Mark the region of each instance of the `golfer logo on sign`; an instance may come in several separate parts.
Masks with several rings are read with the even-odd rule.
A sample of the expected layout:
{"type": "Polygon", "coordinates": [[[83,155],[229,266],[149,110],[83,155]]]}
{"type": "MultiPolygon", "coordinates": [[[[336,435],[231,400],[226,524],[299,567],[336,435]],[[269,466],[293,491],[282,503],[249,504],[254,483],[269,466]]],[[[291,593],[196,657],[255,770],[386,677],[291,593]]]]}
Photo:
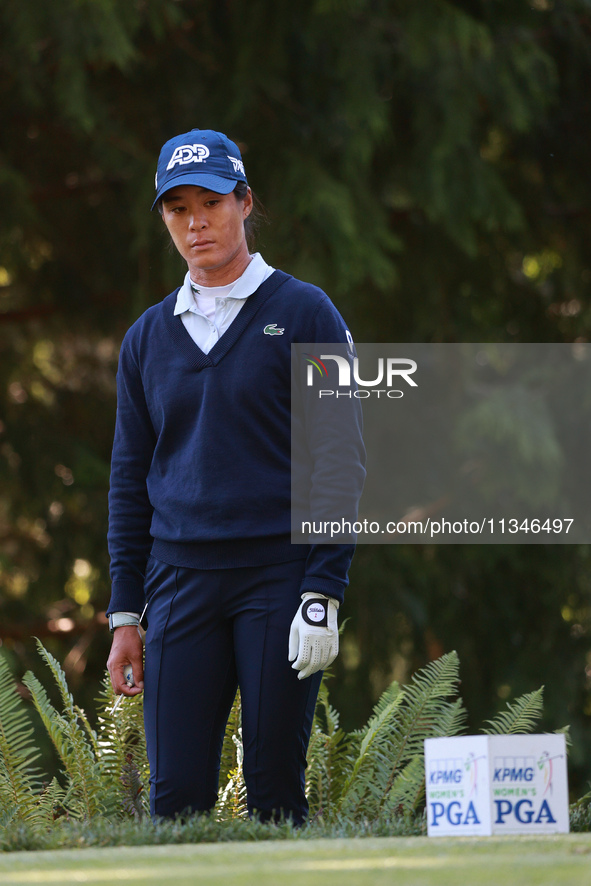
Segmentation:
{"type": "MultiPolygon", "coordinates": [[[[133,324],[122,342],[117,379],[118,397],[109,500],[109,536],[112,594],[108,612],[114,637],[108,664],[115,692],[130,696],[144,691],[144,717],[150,769],[150,804],[154,816],[210,810],[216,803],[221,749],[225,726],[238,685],[242,700],[244,767],[248,809],[267,821],[284,815],[299,825],[308,814],[304,788],[305,757],[321,674],[338,653],[337,611],[343,599],[353,544],[292,544],[290,532],[290,470],[291,342],[348,342],[346,325],[324,292],[268,265],[259,253],[250,254],[246,234],[254,203],[237,145],[220,132],[197,129],[166,141],[159,156],[154,205],[188,269],[181,286],[146,312],[133,324]],[[137,624],[143,611],[145,624],[145,670],[137,624]],[[133,686],[124,679],[131,665],[133,686]]],[[[364,451],[359,431],[348,478],[358,499],[364,479],[364,451]]],[[[325,439],[309,444],[313,470],[330,472],[332,453],[325,439]]],[[[359,407],[353,403],[348,420],[360,431],[359,407]]]]}

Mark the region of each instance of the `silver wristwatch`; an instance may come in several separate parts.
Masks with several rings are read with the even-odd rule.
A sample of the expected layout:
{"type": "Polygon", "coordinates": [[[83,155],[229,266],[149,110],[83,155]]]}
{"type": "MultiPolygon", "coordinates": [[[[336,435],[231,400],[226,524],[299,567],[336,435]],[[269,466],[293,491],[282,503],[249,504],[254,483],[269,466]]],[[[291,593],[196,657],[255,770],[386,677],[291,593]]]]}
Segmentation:
{"type": "Polygon", "coordinates": [[[139,614],[127,612],[115,612],[108,615],[109,628],[112,634],[117,627],[126,626],[137,626],[139,623],[139,614]]]}

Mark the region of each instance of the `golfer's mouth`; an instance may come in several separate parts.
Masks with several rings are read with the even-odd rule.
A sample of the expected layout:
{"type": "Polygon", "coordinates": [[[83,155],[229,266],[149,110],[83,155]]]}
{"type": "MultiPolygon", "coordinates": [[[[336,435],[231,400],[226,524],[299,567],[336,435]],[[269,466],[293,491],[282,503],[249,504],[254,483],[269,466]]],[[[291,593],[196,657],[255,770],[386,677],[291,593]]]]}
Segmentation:
{"type": "Polygon", "coordinates": [[[190,244],[191,248],[198,249],[204,248],[213,244],[213,241],[207,240],[203,240],[205,241],[194,241],[194,242],[190,244]]]}

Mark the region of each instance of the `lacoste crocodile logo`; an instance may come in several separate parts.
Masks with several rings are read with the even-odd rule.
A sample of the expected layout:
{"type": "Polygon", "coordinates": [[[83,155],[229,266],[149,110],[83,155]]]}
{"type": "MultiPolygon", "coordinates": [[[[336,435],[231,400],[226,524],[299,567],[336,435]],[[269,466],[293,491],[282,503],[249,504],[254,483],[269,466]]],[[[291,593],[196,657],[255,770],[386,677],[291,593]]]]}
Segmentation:
{"type": "Polygon", "coordinates": [[[267,325],[264,329],[264,334],[273,335],[282,335],[284,332],[284,328],[277,328],[277,323],[267,325]]]}

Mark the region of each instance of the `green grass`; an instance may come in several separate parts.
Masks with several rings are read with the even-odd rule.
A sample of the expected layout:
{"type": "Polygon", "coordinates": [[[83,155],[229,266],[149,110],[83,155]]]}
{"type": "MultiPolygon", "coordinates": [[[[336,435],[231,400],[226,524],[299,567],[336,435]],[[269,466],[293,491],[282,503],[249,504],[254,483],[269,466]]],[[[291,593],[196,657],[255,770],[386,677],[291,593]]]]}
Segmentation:
{"type": "Polygon", "coordinates": [[[457,838],[446,840],[414,837],[319,840],[109,848],[5,853],[0,856],[0,883],[4,886],[20,884],[87,883],[93,886],[113,886],[118,883],[145,883],[151,886],[184,886],[188,884],[217,884],[229,886],[393,886],[524,886],[580,886],[587,886],[591,880],[591,834],[573,834],[566,836],[527,838],[457,838]]]}
{"type": "Polygon", "coordinates": [[[96,848],[120,846],[148,846],[153,845],[301,840],[372,837],[414,836],[427,834],[424,816],[382,816],[372,821],[356,822],[345,820],[326,823],[321,820],[309,822],[301,828],[295,828],[289,821],[277,824],[245,819],[231,819],[218,822],[213,816],[196,814],[183,819],[169,820],[163,819],[154,824],[149,818],[120,820],[104,817],[79,822],[58,818],[49,829],[22,822],[13,822],[0,828],[0,852],[53,850],[76,848],[96,848]]]}

